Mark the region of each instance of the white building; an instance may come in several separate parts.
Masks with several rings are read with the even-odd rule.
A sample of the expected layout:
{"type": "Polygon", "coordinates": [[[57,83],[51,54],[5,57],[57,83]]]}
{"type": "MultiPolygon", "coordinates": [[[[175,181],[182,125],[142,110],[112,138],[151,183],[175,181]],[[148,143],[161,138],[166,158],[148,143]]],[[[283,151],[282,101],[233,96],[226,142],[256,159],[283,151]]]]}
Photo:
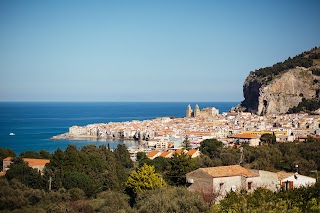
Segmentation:
{"type": "Polygon", "coordinates": [[[254,190],[259,187],[264,187],[271,190],[276,191],[278,182],[278,177],[277,173],[267,171],[257,170],[249,170],[245,168],[238,165],[232,165],[230,166],[224,166],[204,168],[200,168],[196,170],[186,174],[187,182],[191,184],[188,189],[191,191],[201,192],[202,191],[212,191],[212,193],[215,193],[222,197],[226,195],[227,192],[231,191],[238,191],[244,189],[250,191],[254,190]]]}
{"type": "Polygon", "coordinates": [[[82,135],[86,135],[88,131],[87,127],[85,126],[73,126],[69,128],[69,133],[72,135],[78,136],[82,135]]]}
{"type": "Polygon", "coordinates": [[[281,186],[284,187],[285,190],[302,187],[307,187],[315,184],[317,179],[306,176],[301,175],[297,173],[293,175],[281,180],[281,186]]]}

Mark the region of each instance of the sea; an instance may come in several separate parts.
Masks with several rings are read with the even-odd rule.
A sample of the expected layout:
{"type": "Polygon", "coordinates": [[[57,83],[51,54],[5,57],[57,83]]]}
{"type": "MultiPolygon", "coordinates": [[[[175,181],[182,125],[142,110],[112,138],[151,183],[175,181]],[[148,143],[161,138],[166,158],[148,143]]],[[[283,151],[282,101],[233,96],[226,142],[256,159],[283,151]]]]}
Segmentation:
{"type": "Polygon", "coordinates": [[[70,127],[74,125],[83,126],[95,123],[123,122],[125,121],[153,119],[159,117],[185,117],[186,109],[189,103],[193,109],[197,103],[201,109],[207,107],[214,107],[219,109],[220,113],[229,111],[232,107],[236,106],[239,102],[199,102],[195,103],[177,102],[77,102],[0,102],[0,148],[7,148],[12,149],[18,156],[21,152],[30,151],[36,151],[45,150],[52,153],[59,148],[65,150],[69,144],[73,144],[79,148],[89,144],[93,144],[97,146],[109,144],[111,148],[115,148],[119,144],[126,144],[128,148],[137,145],[135,141],[107,140],[94,140],[90,139],[76,140],[50,140],[52,136],[68,132],[70,127]],[[16,135],[9,135],[13,133],[16,135]]]}

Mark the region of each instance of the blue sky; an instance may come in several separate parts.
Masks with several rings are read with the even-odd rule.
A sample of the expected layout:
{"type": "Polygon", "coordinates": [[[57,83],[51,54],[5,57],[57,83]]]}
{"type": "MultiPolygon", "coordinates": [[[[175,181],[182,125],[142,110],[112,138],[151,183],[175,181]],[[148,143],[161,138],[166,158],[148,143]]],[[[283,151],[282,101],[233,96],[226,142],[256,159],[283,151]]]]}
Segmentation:
{"type": "Polygon", "coordinates": [[[242,85],[250,71],[268,66],[320,45],[319,9],[320,1],[204,1],[171,1],[133,1],[129,0],[91,1],[32,1],[0,0],[0,101],[188,101],[243,101],[242,85]]]}

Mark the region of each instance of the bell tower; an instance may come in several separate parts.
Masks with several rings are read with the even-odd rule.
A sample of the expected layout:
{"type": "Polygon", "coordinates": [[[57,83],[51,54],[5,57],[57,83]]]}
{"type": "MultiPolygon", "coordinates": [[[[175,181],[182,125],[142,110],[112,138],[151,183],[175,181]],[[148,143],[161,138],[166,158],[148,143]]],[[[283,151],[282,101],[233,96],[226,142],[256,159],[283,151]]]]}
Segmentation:
{"type": "Polygon", "coordinates": [[[191,104],[189,104],[186,110],[186,117],[189,118],[191,117],[192,113],[192,109],[190,105],[191,104]]]}
{"type": "Polygon", "coordinates": [[[200,116],[200,110],[198,104],[196,104],[194,111],[194,117],[196,117],[200,116]]]}

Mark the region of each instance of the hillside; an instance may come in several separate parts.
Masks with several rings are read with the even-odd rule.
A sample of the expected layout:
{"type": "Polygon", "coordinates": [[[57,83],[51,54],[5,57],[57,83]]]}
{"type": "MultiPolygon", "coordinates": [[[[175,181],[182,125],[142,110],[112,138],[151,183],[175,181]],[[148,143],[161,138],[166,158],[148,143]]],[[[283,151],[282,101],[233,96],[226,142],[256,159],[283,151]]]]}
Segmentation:
{"type": "Polygon", "coordinates": [[[316,47],[308,51],[304,52],[292,58],[289,58],[283,62],[280,62],[270,67],[262,68],[251,72],[244,82],[243,89],[244,98],[239,107],[243,110],[252,112],[258,114],[278,114],[299,111],[314,111],[320,99],[320,49],[316,47]],[[308,104],[311,100],[312,104],[308,104]],[[312,109],[308,107],[312,105],[312,109]],[[307,104],[303,103],[307,101],[307,104]]]}

